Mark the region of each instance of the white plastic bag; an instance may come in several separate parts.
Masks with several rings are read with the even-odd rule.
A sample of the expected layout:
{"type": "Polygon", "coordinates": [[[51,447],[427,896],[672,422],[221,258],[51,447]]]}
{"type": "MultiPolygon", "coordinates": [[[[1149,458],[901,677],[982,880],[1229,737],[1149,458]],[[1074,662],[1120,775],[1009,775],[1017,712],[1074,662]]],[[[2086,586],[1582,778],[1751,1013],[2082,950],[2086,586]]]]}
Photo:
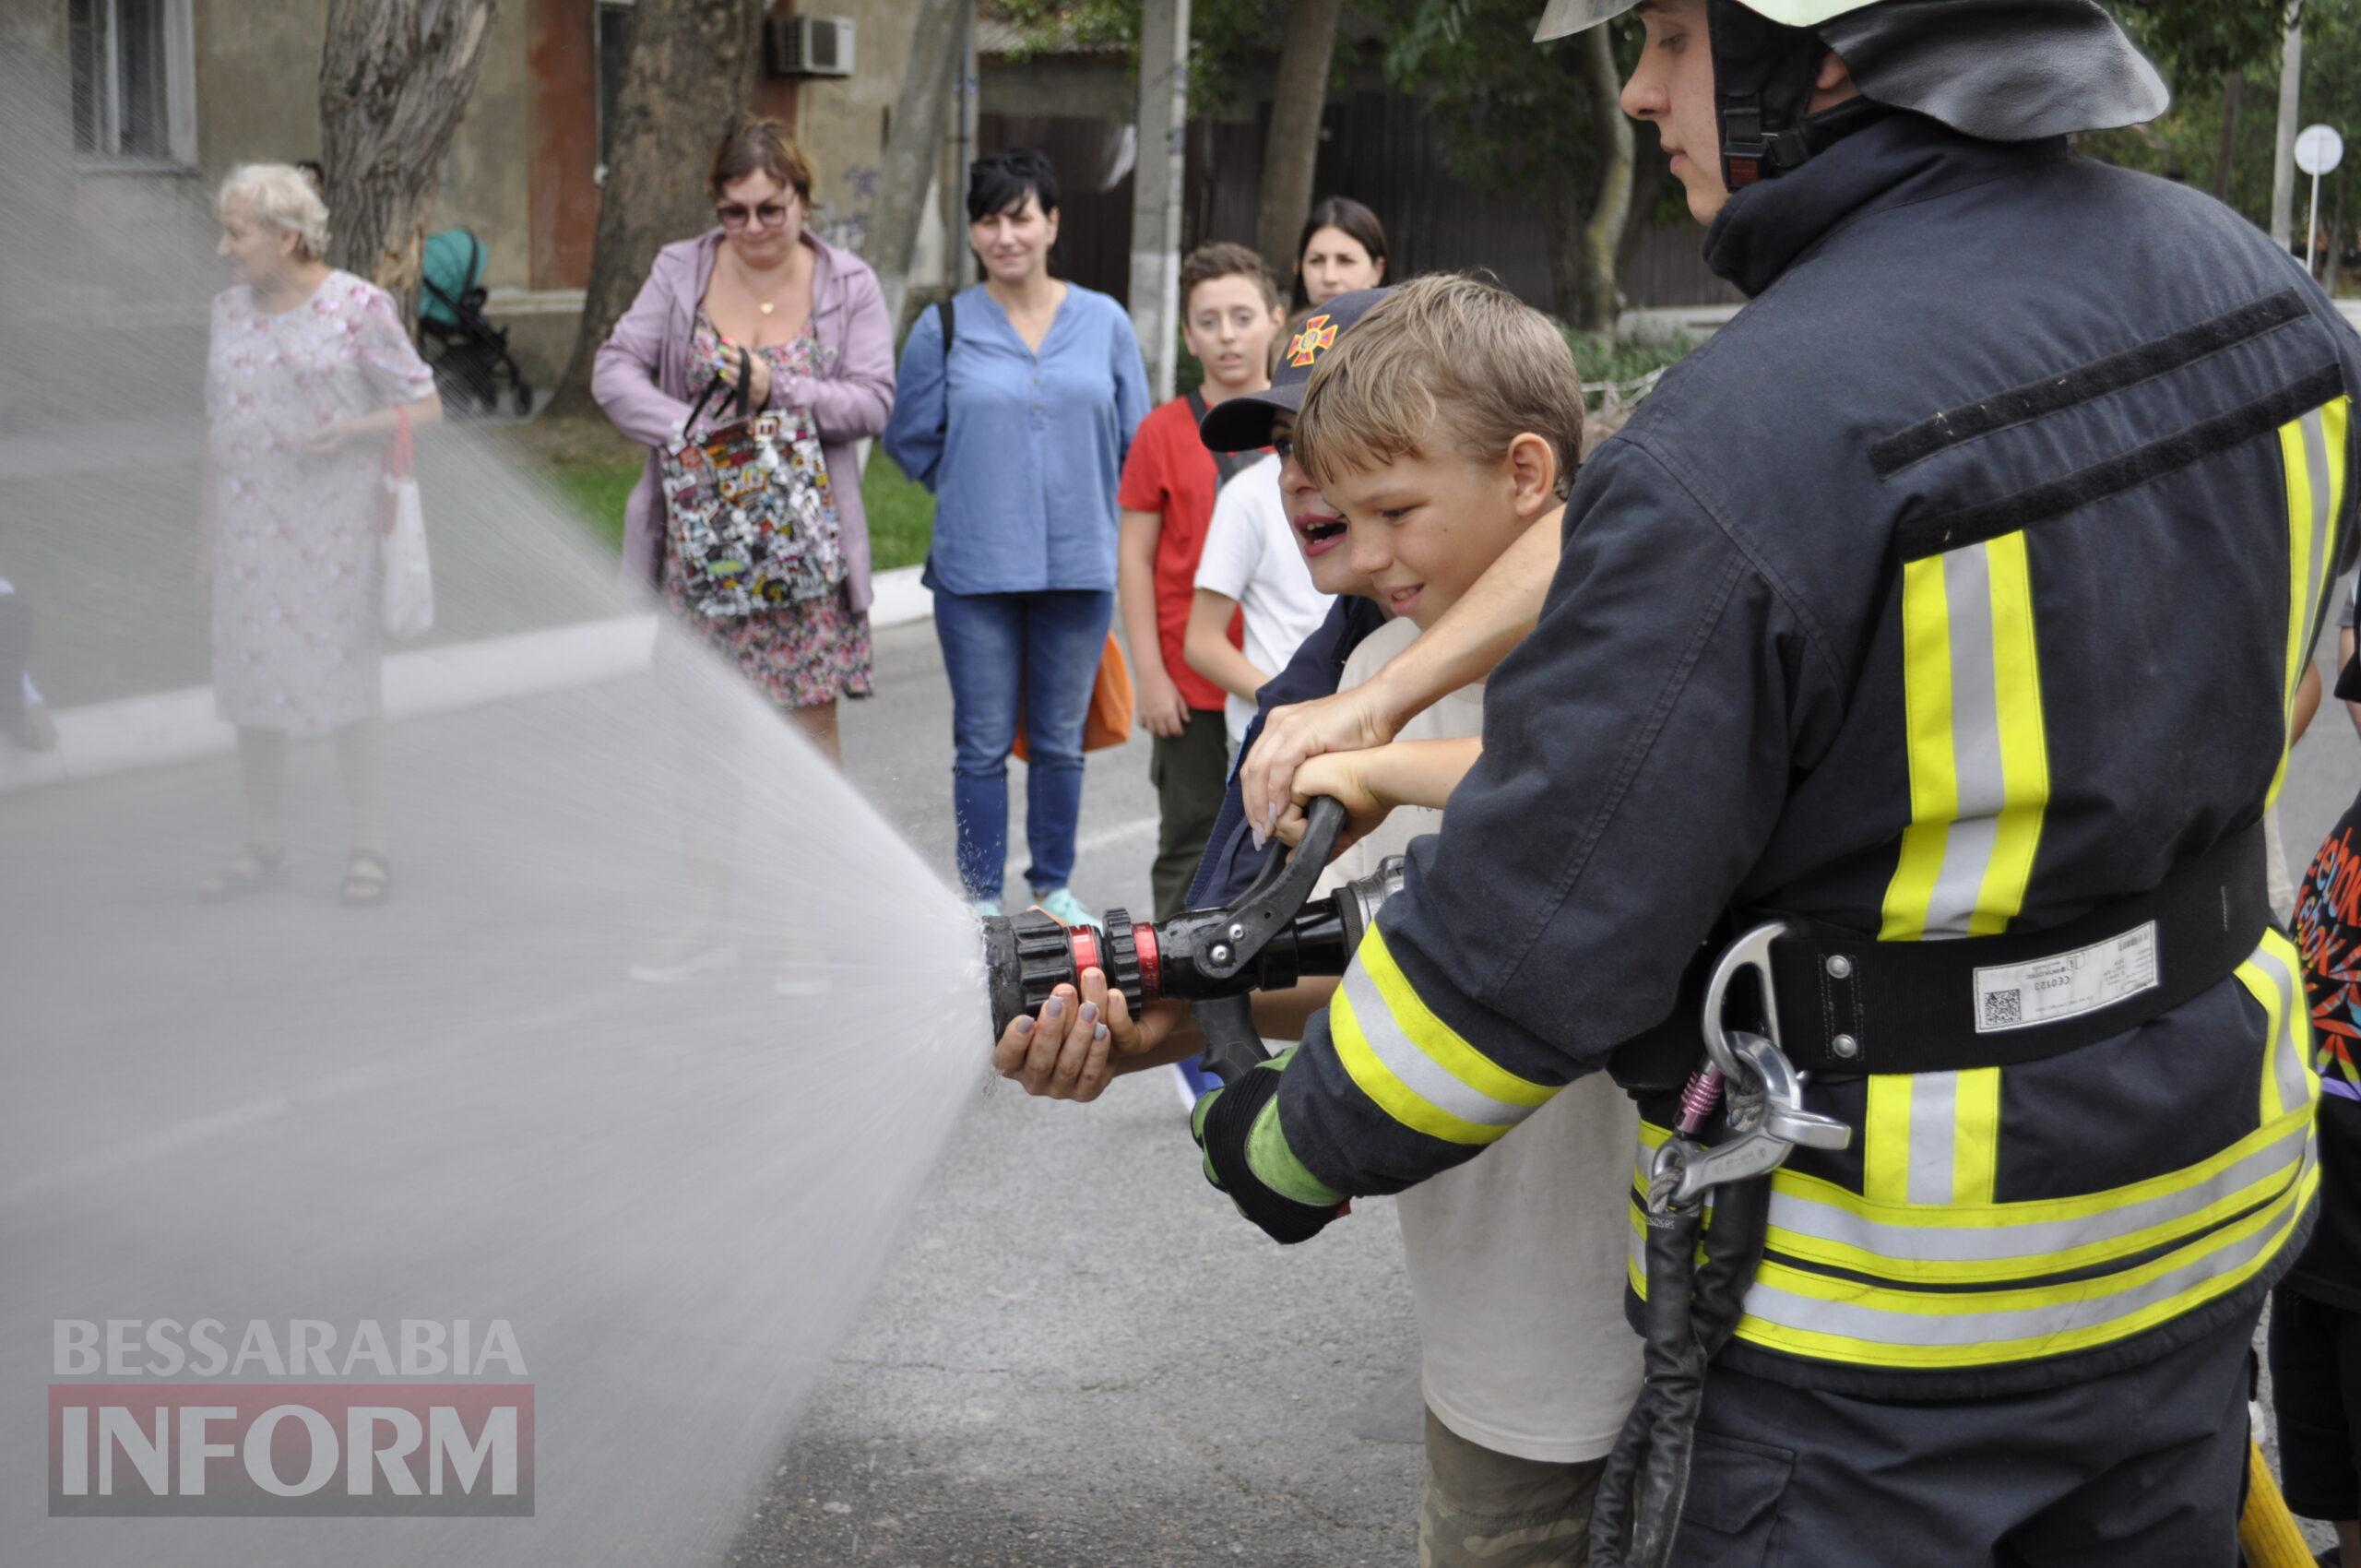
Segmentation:
{"type": "Polygon", "coordinates": [[[390,638],[404,639],[418,637],[433,628],[434,617],[433,584],[418,485],[414,478],[388,476],[386,481],[393,516],[391,529],[382,536],[382,606],[384,627],[390,638]]]}

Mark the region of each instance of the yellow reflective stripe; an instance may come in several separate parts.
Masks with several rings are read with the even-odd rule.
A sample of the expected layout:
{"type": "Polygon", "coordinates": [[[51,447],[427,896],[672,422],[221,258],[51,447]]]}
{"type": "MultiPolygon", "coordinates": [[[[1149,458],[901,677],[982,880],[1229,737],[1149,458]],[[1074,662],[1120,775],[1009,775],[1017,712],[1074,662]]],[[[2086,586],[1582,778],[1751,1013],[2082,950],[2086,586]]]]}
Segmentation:
{"type": "Polygon", "coordinates": [[[1897,867],[1883,901],[1880,940],[1904,941],[1922,939],[1934,885],[1941,868],[1948,826],[1957,810],[1957,786],[1952,768],[1950,613],[1940,556],[1904,563],[1902,599],[1905,719],[1912,817],[1903,835],[1897,867]]]}
{"type": "Polygon", "coordinates": [[[1995,707],[2005,792],[1972,932],[1973,935],[2002,932],[2022,909],[2038,842],[2049,789],[2038,660],[2025,535],[2021,530],[1987,543],[1995,707]]]}
{"type": "Polygon", "coordinates": [[[2302,1178],[2266,1208],[2148,1264],[2096,1281],[1996,1292],[1921,1292],[1884,1289],[1763,1262],[1738,1336],[1769,1348],[1814,1359],[1890,1368],[1933,1368],[2003,1364],[2065,1354],[2130,1337],[2233,1291],[2267,1265],[2285,1242],[2318,1185],[2318,1169],[2308,1162],[2302,1178]],[[2141,1301],[2142,1289],[2187,1274],[2189,1284],[2141,1301]],[[2111,1297],[2140,1300],[2112,1316],[2101,1316],[2111,1297]],[[1833,1332],[1831,1323],[1877,1328],[1878,1334],[1833,1332]]]}
{"type": "Polygon", "coordinates": [[[1898,1206],[1993,1202],[1999,1136],[1999,1068],[1986,1068],[1945,1073],[1871,1075],[1867,1081],[1863,1149],[1863,1195],[1873,1204],[1898,1206]]]}
{"type": "Polygon", "coordinates": [[[1991,1218],[1997,1210],[2023,1206],[1985,1206],[1974,1226],[1913,1223],[1928,1211],[1897,1209],[1882,1218],[1854,1215],[1813,1204],[1774,1184],[1768,1234],[1769,1248],[1797,1263],[1836,1268],[1906,1286],[2003,1283],[2070,1273],[2147,1253],[2204,1231],[2276,1195],[2299,1174],[2308,1141],[2308,1117],[2294,1114],[2202,1165],[2176,1174],[2174,1185],[2088,1215],[2063,1218],[1991,1218]]]}
{"type": "MultiPolygon", "coordinates": [[[[2283,701],[2284,719],[2291,729],[2294,699],[2317,634],[2315,616],[2325,590],[2325,574],[2331,564],[2334,529],[2343,506],[2350,397],[2343,397],[2279,428],[2287,513],[2289,604],[2283,701]]],[[[2266,798],[2274,804],[2285,778],[2286,753],[2284,745],[2266,798]]]]}
{"type": "Polygon", "coordinates": [[[1343,1066],[1361,1090],[1394,1121],[1432,1137],[1457,1144],[1484,1146],[1505,1134],[1509,1126],[1487,1126],[1470,1123],[1432,1104],[1404,1083],[1371,1047],[1358,1019],[1348,993],[1341,988],[1330,1004],[1331,1036],[1343,1066]]]}
{"type": "Polygon", "coordinates": [[[2264,1011],[2268,1033],[2260,1098],[2260,1114],[2267,1120],[2290,1112],[2308,1113],[2319,1099],[2319,1086],[2312,1059],[2308,1004],[2302,988],[2302,963],[2292,942],[2276,930],[2267,930],[2255,956],[2236,971],[2237,977],[2264,1011]]]}
{"type": "Polygon", "coordinates": [[[1905,732],[1912,810],[1881,909],[1880,939],[1904,941],[2004,932],[2023,905],[2036,852],[2049,787],[2034,609],[2025,535],[2021,531],[1904,564],[1902,608],[1905,732]]]}
{"type": "Polygon", "coordinates": [[[1995,1202],[2001,1071],[1998,1066],[1962,1071],[1958,1075],[1952,1153],[1952,1202],[1960,1205],[1989,1205],[1995,1202]]]}
{"type": "Polygon", "coordinates": [[[1359,970],[1373,985],[1394,1026],[1429,1059],[1471,1093],[1507,1107],[1521,1108],[1528,1112],[1549,1101],[1559,1091],[1558,1087],[1530,1081],[1505,1070],[1477,1051],[1435,1015],[1418,995],[1390,954],[1382,931],[1372,923],[1356,954],[1359,970]]]}
{"type": "Polygon", "coordinates": [[[1864,1119],[1864,1194],[1873,1203],[1900,1206],[1908,1203],[1911,1146],[1912,1076],[1906,1075],[1879,1075],[1867,1079],[1866,1113],[1864,1119]]]}

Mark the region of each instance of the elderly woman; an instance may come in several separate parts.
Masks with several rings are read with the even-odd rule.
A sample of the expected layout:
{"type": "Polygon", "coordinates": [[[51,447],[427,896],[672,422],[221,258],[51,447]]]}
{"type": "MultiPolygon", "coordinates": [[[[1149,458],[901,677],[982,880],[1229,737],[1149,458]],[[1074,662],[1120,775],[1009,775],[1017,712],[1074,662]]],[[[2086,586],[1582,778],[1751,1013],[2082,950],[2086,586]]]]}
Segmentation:
{"type": "Polygon", "coordinates": [[[1096,920],[1066,885],[1075,859],[1088,706],[1109,621],[1116,578],[1117,486],[1124,457],[1150,403],[1139,345],[1123,307],[1109,297],[1052,278],[1048,261],[1058,232],[1058,190],[1053,168],[1038,152],[1020,148],[978,160],[969,171],[968,236],[986,279],[952,299],[949,339],[939,310],[919,316],[904,348],[901,402],[884,437],[890,456],[939,498],[926,578],[953,695],[955,812],[959,876],[979,913],[999,913],[1008,833],[1007,762],[1022,708],[1028,742],[1026,831],[1034,900],[1068,924],[1096,920]]]}
{"type": "MultiPolygon", "coordinates": [[[[658,661],[680,672],[682,652],[702,640],[832,759],[841,763],[836,701],[871,695],[871,553],[854,444],[883,430],[894,402],[892,329],[874,273],[858,257],[806,232],[814,172],[782,122],[750,118],[736,123],[718,145],[707,174],[718,226],[660,251],[646,283],[595,359],[593,394],[618,429],[651,448],[647,469],[629,499],[623,560],[626,579],[655,588],[670,612],[658,661]],[[690,604],[687,568],[670,538],[660,479],[661,450],[679,440],[694,404],[718,380],[734,390],[742,373],[753,408],[808,410],[825,458],[846,577],[835,594],[723,618],[707,617],[690,604]]],[[[730,873],[708,830],[692,837],[690,907],[680,932],[630,967],[633,979],[670,984],[736,961],[720,924],[730,873]]],[[[734,762],[721,752],[723,723],[695,703],[694,682],[681,687],[689,772],[709,795],[692,814],[711,823],[739,809],[734,762]]],[[[778,982],[790,992],[818,984],[790,962],[778,982]]],[[[718,398],[696,434],[728,416],[729,398],[718,398]]]]}
{"type": "Polygon", "coordinates": [[[413,430],[441,420],[431,372],[413,349],[393,301],[381,288],[323,263],[328,213],[310,184],[293,166],[264,163],[233,170],[217,195],[220,255],[236,281],[214,302],[207,384],[210,432],[203,499],[205,548],[213,588],[213,670],[219,714],[237,727],[247,813],[248,845],[199,888],[208,900],[256,892],[285,881],[283,788],[290,736],[333,733],[350,809],[351,845],[341,892],[347,905],[381,904],[393,887],[378,801],[383,734],[378,542],[386,516],[386,448],[405,422],[413,430]]]}

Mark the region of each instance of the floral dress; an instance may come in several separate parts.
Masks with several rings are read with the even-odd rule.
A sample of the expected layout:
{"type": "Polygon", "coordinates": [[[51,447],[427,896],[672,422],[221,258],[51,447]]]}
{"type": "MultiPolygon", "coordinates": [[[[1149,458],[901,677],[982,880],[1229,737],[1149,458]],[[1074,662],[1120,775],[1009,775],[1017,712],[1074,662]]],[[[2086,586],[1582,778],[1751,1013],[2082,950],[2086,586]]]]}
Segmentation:
{"type": "Polygon", "coordinates": [[[326,424],[423,398],[434,389],[432,373],[414,350],[388,294],[360,278],[333,270],[306,302],[282,314],[258,311],[249,287],[234,287],[216,298],[206,385],[212,479],[213,671],[219,717],[242,727],[312,734],[333,731],[380,713],[382,647],[377,560],[385,503],[383,446],[358,439],[324,457],[306,450],[305,440],[326,424]]]}
{"type": "MultiPolygon", "coordinates": [[[[872,695],[872,648],[867,613],[852,611],[848,588],[840,586],[834,595],[737,617],[718,619],[700,614],[688,604],[682,563],[668,538],[664,549],[661,582],[664,600],[679,622],[701,627],[705,638],[775,706],[784,710],[872,695]]],[[[809,324],[792,341],[755,350],[767,359],[773,377],[825,375],[819,343],[809,324]]],[[[704,310],[698,310],[692,340],[689,398],[694,404],[712,384],[724,339],[704,310]]],[[[719,410],[689,433],[693,438],[729,417],[726,398],[719,410]]]]}

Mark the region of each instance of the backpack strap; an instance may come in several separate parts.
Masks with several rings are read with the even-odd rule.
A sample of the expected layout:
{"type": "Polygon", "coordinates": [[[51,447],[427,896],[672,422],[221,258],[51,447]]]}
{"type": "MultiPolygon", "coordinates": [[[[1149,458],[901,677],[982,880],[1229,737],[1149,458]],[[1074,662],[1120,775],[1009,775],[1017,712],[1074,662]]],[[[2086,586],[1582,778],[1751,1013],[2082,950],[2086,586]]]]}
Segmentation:
{"type": "Polygon", "coordinates": [[[938,437],[947,433],[948,410],[947,368],[950,350],[955,338],[955,313],[953,296],[946,295],[936,303],[935,311],[939,322],[943,342],[943,353],[946,374],[946,382],[943,412],[938,423],[938,437]]]}
{"type": "MultiPolygon", "coordinates": [[[[1217,484],[1226,484],[1252,462],[1260,453],[1210,451],[1216,467],[1218,478],[1217,484]]],[[[1201,427],[1208,410],[1199,389],[1192,389],[1186,396],[1192,421],[1201,427]]]]}

